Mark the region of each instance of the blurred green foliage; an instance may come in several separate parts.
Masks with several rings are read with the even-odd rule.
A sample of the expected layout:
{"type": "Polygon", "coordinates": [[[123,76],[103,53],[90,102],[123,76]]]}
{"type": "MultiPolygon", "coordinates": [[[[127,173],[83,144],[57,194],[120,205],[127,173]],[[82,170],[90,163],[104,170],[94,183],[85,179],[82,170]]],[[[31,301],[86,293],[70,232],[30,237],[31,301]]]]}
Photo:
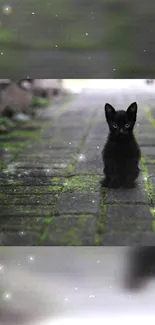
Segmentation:
{"type": "Polygon", "coordinates": [[[40,108],[38,107],[44,107],[48,106],[51,102],[52,101],[46,98],[37,97],[33,96],[31,103],[31,106],[36,107],[40,108]]]}

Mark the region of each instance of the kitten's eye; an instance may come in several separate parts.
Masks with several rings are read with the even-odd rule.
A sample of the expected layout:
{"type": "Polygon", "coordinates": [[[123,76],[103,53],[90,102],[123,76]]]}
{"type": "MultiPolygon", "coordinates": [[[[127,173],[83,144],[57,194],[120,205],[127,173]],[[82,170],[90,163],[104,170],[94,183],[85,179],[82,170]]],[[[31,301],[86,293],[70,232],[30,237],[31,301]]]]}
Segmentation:
{"type": "Polygon", "coordinates": [[[131,125],[127,124],[126,123],[125,128],[129,128],[130,126],[131,125]]]}
{"type": "Polygon", "coordinates": [[[113,123],[113,127],[116,128],[117,128],[117,124],[113,123]]]}

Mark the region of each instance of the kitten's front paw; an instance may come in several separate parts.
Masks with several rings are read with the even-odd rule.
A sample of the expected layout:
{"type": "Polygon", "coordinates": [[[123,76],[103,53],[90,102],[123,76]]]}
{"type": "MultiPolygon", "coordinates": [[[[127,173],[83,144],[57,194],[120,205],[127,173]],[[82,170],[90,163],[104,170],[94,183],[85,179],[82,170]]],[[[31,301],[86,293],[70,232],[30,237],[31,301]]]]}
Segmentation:
{"type": "Polygon", "coordinates": [[[117,180],[111,180],[111,181],[105,178],[100,181],[101,187],[105,187],[110,189],[114,189],[122,187],[121,186],[120,182],[117,180]]]}
{"type": "Polygon", "coordinates": [[[121,185],[119,181],[112,181],[108,184],[108,188],[111,189],[117,189],[121,187],[121,185]]]}
{"type": "Polygon", "coordinates": [[[124,182],[122,185],[123,188],[130,189],[137,187],[136,186],[135,182],[134,181],[132,182],[124,182]]]}

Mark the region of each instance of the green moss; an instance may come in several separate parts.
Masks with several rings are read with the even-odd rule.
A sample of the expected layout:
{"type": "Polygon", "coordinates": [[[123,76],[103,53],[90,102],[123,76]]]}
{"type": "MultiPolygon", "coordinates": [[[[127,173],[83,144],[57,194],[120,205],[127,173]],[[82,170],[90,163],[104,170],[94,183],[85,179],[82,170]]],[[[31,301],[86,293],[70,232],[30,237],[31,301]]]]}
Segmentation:
{"type": "Polygon", "coordinates": [[[62,240],[62,244],[60,239],[60,244],[70,246],[80,246],[82,245],[81,240],[77,237],[79,237],[79,230],[82,230],[80,229],[76,229],[79,227],[70,229],[65,233],[63,233],[62,240]]]}
{"type": "Polygon", "coordinates": [[[99,182],[100,176],[98,175],[81,175],[77,176],[73,176],[65,179],[63,183],[63,192],[68,192],[73,193],[71,192],[88,193],[94,193],[99,187],[99,182]]]}
{"type": "Polygon", "coordinates": [[[46,186],[47,190],[48,191],[52,193],[53,193],[57,194],[62,193],[63,189],[64,188],[60,185],[61,186],[54,185],[56,186],[46,186]]]}
{"type": "Polygon", "coordinates": [[[103,189],[101,195],[100,204],[100,208],[99,217],[97,222],[97,226],[95,238],[95,244],[96,246],[104,244],[103,243],[103,239],[105,228],[106,217],[107,211],[107,205],[105,205],[104,201],[107,191],[106,189],[103,189]]]}
{"type": "MultiPolygon", "coordinates": [[[[145,187],[148,197],[150,206],[153,206],[154,202],[153,203],[154,192],[153,185],[149,177],[148,169],[146,165],[146,160],[142,155],[141,159],[142,169],[142,173],[144,177],[144,181],[145,187]]],[[[137,139],[138,137],[137,132],[135,132],[136,136],[137,139]]],[[[148,110],[146,110],[147,112],[148,115],[148,110]]],[[[147,162],[148,164],[148,161],[147,162]]]]}
{"type": "MultiPolygon", "coordinates": [[[[43,127],[47,127],[47,125],[50,125],[51,127],[51,122],[46,123],[40,122],[35,122],[36,127],[37,126],[39,125],[40,126],[40,130],[29,131],[23,130],[18,130],[18,126],[17,124],[17,129],[12,132],[11,135],[6,134],[7,135],[0,136],[0,149],[2,149],[6,150],[6,149],[12,153],[12,157],[8,159],[4,159],[4,160],[0,167],[1,171],[9,162],[13,161],[14,157],[17,156],[18,153],[25,148],[28,147],[29,144],[32,144],[32,139],[34,140],[39,138],[43,129],[43,127]],[[25,138],[25,141],[18,142],[10,141],[4,141],[4,139],[6,140],[11,137],[10,136],[12,137],[12,139],[17,137],[18,138],[25,138]]],[[[32,121],[25,123],[23,125],[30,126],[34,125],[34,122],[30,122],[32,121]]]]}
{"type": "Polygon", "coordinates": [[[16,130],[12,132],[11,136],[13,137],[17,137],[21,138],[19,137],[26,138],[35,138],[39,136],[40,134],[41,133],[37,130],[38,131],[30,131],[18,130],[20,131],[16,130]]]}
{"type": "Polygon", "coordinates": [[[150,210],[151,213],[154,218],[155,218],[155,207],[151,207],[150,210]]]}
{"type": "Polygon", "coordinates": [[[100,234],[96,234],[95,237],[95,246],[102,246],[103,240],[100,234]]]}
{"type": "Polygon", "coordinates": [[[55,194],[61,193],[62,191],[62,186],[57,186],[39,185],[34,186],[32,185],[17,185],[13,183],[14,184],[6,185],[0,185],[0,193],[3,193],[4,195],[9,194],[9,195],[13,193],[16,195],[31,195],[31,196],[50,193],[55,194]]]}
{"type": "Polygon", "coordinates": [[[12,143],[11,141],[7,142],[1,142],[0,140],[0,148],[3,149],[8,149],[12,151],[18,151],[18,149],[21,149],[25,147],[25,146],[28,142],[27,143],[23,142],[14,143],[14,142],[12,143]]]}
{"type": "Polygon", "coordinates": [[[145,109],[146,114],[147,118],[151,124],[155,127],[155,120],[152,116],[150,108],[147,106],[145,109]]]}
{"type": "Polygon", "coordinates": [[[8,49],[14,49],[18,50],[23,49],[27,49],[28,43],[27,45],[24,41],[24,44],[23,42],[18,40],[18,37],[17,37],[10,31],[3,28],[1,28],[0,33],[0,42],[1,46],[2,46],[8,49]]]}
{"type": "Polygon", "coordinates": [[[145,187],[148,197],[150,205],[153,205],[153,197],[154,193],[152,192],[154,192],[152,183],[148,177],[149,175],[148,170],[145,164],[145,160],[143,156],[141,159],[142,167],[142,172],[144,177],[144,181],[145,187]]]}
{"type": "Polygon", "coordinates": [[[149,165],[154,165],[155,163],[155,159],[150,159],[146,157],[145,160],[145,162],[149,165]]]}
{"type": "Polygon", "coordinates": [[[153,220],[152,223],[152,229],[154,233],[155,231],[155,220],[153,220]]]}
{"type": "Polygon", "coordinates": [[[68,174],[72,174],[74,172],[76,160],[75,158],[74,160],[72,160],[70,164],[67,168],[67,170],[68,174]]]}
{"type": "Polygon", "coordinates": [[[47,238],[49,234],[49,230],[55,214],[56,206],[59,196],[58,194],[57,198],[55,195],[55,200],[51,206],[50,209],[50,217],[47,218],[46,216],[45,221],[46,226],[43,230],[41,234],[40,233],[39,241],[38,245],[42,244],[43,241],[47,238]]]}
{"type": "MultiPolygon", "coordinates": [[[[93,217],[92,215],[79,215],[77,219],[77,225],[71,228],[66,227],[66,225],[59,221],[59,216],[58,219],[58,224],[55,216],[55,221],[54,228],[53,230],[49,232],[49,228],[46,228],[46,233],[44,232],[40,238],[40,244],[44,244],[42,242],[48,237],[50,242],[50,239],[55,242],[55,244],[71,246],[81,246],[82,244],[82,237],[81,235],[84,230],[85,233],[85,229],[87,232],[87,224],[86,226],[87,221],[93,217]]],[[[74,214],[73,216],[69,216],[69,218],[74,218],[74,214]]],[[[64,220],[65,222],[65,218],[64,216],[64,220]]]]}
{"type": "Polygon", "coordinates": [[[52,217],[48,217],[44,218],[44,223],[49,224],[52,222],[52,217]]]}
{"type": "Polygon", "coordinates": [[[36,97],[35,96],[32,98],[31,105],[31,106],[35,107],[39,107],[37,108],[41,107],[45,107],[49,105],[50,103],[51,105],[51,100],[50,100],[46,98],[36,97]]]}

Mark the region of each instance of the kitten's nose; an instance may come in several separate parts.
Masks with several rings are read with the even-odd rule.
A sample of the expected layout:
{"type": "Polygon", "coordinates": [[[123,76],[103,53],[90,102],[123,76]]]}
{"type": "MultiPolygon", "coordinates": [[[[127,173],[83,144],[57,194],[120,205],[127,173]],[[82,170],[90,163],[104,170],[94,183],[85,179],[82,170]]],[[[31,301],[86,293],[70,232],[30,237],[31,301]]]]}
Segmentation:
{"type": "Polygon", "coordinates": [[[120,129],[120,133],[123,133],[123,129],[120,129]]]}

